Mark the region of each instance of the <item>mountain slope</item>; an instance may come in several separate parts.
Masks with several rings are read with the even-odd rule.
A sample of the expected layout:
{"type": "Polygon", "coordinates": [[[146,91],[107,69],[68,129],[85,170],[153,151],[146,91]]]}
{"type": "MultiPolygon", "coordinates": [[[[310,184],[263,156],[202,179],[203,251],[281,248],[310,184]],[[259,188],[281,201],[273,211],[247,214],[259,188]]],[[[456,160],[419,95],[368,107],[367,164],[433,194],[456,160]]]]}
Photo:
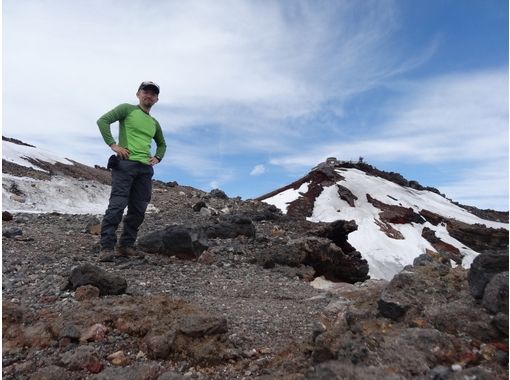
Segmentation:
{"type": "Polygon", "coordinates": [[[338,220],[354,220],[358,227],[357,231],[350,233],[348,241],[368,262],[370,275],[374,278],[390,279],[418,256],[429,251],[443,255],[457,265],[469,266],[473,260],[481,251],[504,248],[508,238],[508,216],[503,213],[486,213],[506,222],[483,219],[445,198],[436,189],[423,187],[415,182],[408,182],[399,174],[380,172],[365,164],[359,165],[330,159],[326,162],[316,167],[306,176],[291,184],[257,199],[273,205],[291,215],[301,215],[313,222],[332,222],[338,220]],[[487,244],[475,244],[482,240],[487,244]]]}
{"type": "Polygon", "coordinates": [[[4,211],[19,212],[56,212],[74,214],[101,214],[106,209],[110,192],[110,175],[107,170],[98,167],[92,168],[69,159],[61,157],[17,140],[3,137],[2,146],[2,207],[4,211]]]}

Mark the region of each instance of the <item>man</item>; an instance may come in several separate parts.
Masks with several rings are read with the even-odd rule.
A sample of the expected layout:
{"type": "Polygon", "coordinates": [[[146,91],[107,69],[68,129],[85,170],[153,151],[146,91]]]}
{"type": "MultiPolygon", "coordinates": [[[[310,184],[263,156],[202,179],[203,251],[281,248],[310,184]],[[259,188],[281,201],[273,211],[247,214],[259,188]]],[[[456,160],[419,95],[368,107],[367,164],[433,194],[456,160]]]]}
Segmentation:
{"type": "Polygon", "coordinates": [[[117,154],[110,157],[109,166],[112,170],[112,185],[108,208],[105,213],[101,226],[100,253],[99,261],[113,261],[115,256],[138,256],[134,246],[139,228],[144,219],[146,209],[151,198],[152,186],[153,166],[161,162],[166,150],[166,145],[160,124],[149,113],[153,105],[157,103],[160,90],[159,86],[153,82],[147,81],[141,83],[136,94],[139,101],[139,105],[122,104],[100,117],[97,123],[105,143],[117,154]],[[123,223],[123,229],[117,247],[117,254],[114,250],[117,242],[116,232],[126,206],[128,210],[123,223]],[[112,136],[110,125],[119,120],[119,139],[118,144],[112,136]],[[155,155],[151,156],[151,143],[154,138],[157,146],[155,155]]]}

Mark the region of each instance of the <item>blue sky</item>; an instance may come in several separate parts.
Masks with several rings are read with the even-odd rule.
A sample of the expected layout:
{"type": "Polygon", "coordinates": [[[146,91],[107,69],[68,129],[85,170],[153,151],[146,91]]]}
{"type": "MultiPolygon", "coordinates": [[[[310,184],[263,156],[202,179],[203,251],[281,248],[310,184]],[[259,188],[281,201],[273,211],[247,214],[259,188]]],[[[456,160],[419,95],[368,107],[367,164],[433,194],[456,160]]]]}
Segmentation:
{"type": "Polygon", "coordinates": [[[508,6],[507,0],[241,1],[119,1],[4,0],[3,6],[3,133],[88,164],[104,164],[111,153],[101,139],[94,121],[119,103],[136,103],[135,90],[142,80],[152,80],[161,85],[160,101],[151,111],[163,127],[168,147],[164,161],[156,167],[155,178],[204,189],[221,188],[231,196],[253,198],[297,179],[328,156],[357,160],[359,156],[380,169],[398,172],[427,186],[435,186],[453,200],[480,207],[508,210],[508,6]]]}

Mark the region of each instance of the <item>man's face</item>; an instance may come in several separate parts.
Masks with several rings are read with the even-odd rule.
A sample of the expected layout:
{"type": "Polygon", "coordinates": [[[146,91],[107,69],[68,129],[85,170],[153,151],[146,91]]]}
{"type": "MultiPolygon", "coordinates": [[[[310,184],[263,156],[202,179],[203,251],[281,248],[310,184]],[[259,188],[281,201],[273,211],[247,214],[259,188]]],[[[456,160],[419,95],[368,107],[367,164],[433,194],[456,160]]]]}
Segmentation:
{"type": "Polygon", "coordinates": [[[148,108],[150,108],[159,101],[158,95],[155,90],[149,87],[148,88],[142,89],[137,92],[137,96],[139,100],[140,104],[148,108]]]}

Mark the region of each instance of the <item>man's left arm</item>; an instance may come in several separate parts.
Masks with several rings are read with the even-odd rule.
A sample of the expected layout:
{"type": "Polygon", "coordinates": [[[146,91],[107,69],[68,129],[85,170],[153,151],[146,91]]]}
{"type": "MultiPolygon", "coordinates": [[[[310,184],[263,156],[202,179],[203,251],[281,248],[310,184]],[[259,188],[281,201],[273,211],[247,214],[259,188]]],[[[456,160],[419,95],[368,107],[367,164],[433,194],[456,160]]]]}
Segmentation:
{"type": "Polygon", "coordinates": [[[157,146],[156,152],[154,156],[150,158],[150,164],[153,165],[158,163],[161,162],[165,154],[166,150],[166,144],[162,130],[161,126],[160,126],[159,122],[156,121],[156,132],[154,138],[155,141],[157,146]]]}

